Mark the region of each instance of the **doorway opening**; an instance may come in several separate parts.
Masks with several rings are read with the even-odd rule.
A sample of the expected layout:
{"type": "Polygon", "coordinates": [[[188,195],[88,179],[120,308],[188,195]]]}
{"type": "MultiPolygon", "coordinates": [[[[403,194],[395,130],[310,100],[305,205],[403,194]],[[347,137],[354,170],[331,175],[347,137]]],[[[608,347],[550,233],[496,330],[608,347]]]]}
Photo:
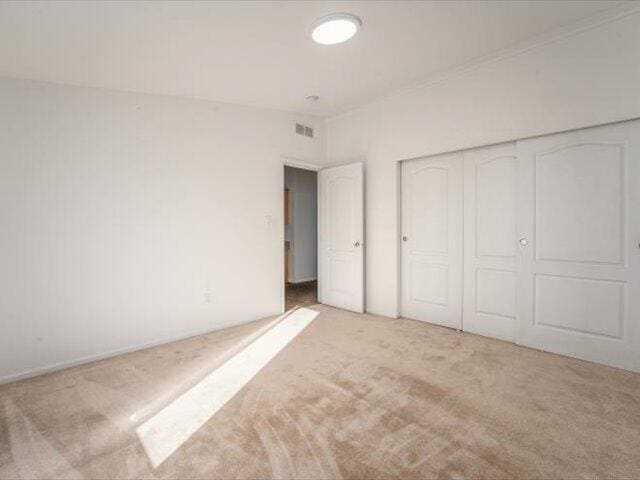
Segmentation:
{"type": "Polygon", "coordinates": [[[316,171],[284,165],[284,271],[285,311],[300,305],[301,307],[318,304],[318,190],[317,186],[318,176],[316,171]]]}

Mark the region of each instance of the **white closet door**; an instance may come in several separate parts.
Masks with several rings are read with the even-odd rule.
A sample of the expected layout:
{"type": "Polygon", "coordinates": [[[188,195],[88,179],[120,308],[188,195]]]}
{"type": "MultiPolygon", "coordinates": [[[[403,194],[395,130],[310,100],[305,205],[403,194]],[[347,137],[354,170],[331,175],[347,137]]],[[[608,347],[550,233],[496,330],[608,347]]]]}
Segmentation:
{"type": "Polygon", "coordinates": [[[462,325],[462,158],[461,151],[402,163],[402,266],[401,313],[405,317],[460,329],[462,325]]]}
{"type": "Polygon", "coordinates": [[[516,143],[509,143],[463,151],[464,171],[464,280],[463,329],[470,332],[514,342],[516,329],[516,217],[516,143]]]}
{"type": "Polygon", "coordinates": [[[517,343],[528,346],[636,371],[640,370],[640,198],[640,122],[635,121],[546,136],[518,142],[518,229],[520,257],[518,284],[518,320],[517,343]]]}

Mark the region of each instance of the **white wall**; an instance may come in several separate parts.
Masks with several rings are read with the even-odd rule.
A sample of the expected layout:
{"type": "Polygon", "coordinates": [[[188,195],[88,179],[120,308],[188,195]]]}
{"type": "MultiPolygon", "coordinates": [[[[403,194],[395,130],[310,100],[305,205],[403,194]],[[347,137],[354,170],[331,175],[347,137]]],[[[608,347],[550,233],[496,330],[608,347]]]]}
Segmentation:
{"type": "Polygon", "coordinates": [[[0,380],[213,329],[278,313],[282,307],[282,155],[316,163],[324,161],[324,128],[317,118],[202,101],[65,86],[0,78],[0,292],[0,380]],[[295,121],[314,126],[316,141],[294,134],[295,121]]]}
{"type": "Polygon", "coordinates": [[[393,96],[353,112],[327,121],[328,158],[331,163],[366,160],[366,294],[368,311],[394,317],[398,312],[398,258],[397,254],[398,202],[397,162],[405,159],[565,130],[640,117],[640,13],[636,13],[597,23],[551,42],[542,42],[532,48],[469,68],[438,82],[393,96]]]}
{"type": "Polygon", "coordinates": [[[290,282],[303,282],[317,279],[317,172],[313,171],[290,167],[285,167],[285,184],[290,190],[290,208],[291,216],[289,228],[289,238],[292,255],[290,278],[290,282]]]}

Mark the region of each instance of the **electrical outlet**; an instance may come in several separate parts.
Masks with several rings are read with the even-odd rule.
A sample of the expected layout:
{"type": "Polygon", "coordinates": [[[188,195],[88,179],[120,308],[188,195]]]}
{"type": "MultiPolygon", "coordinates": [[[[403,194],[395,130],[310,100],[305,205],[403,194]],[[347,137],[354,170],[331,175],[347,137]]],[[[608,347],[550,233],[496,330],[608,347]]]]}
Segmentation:
{"type": "Polygon", "coordinates": [[[210,304],[215,302],[216,300],[214,293],[211,288],[207,286],[206,288],[203,296],[204,304],[210,304]]]}
{"type": "Polygon", "coordinates": [[[275,222],[274,219],[273,215],[269,214],[266,214],[265,217],[265,223],[267,228],[271,228],[273,227],[275,222]]]}
{"type": "Polygon", "coordinates": [[[210,304],[214,302],[215,301],[215,297],[212,286],[210,280],[207,280],[204,285],[203,302],[205,304],[210,304]]]}

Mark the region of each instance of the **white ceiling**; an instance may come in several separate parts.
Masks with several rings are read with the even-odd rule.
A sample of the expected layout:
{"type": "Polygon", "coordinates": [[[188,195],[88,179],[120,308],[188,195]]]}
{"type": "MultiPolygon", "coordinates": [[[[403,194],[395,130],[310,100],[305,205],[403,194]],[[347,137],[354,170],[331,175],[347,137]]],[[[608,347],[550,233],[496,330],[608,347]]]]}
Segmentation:
{"type": "Polygon", "coordinates": [[[624,7],[628,2],[606,1],[483,1],[429,2],[409,1],[159,2],[50,2],[2,1],[0,5],[0,75],[123,90],[186,96],[329,116],[348,110],[400,89],[408,87],[460,65],[610,9],[624,7]],[[364,26],[357,36],[344,44],[329,46],[315,44],[309,37],[309,28],[314,19],[327,13],[344,11],[361,16],[364,26]],[[314,104],[309,103],[304,97],[313,93],[322,97],[314,104]]]}

